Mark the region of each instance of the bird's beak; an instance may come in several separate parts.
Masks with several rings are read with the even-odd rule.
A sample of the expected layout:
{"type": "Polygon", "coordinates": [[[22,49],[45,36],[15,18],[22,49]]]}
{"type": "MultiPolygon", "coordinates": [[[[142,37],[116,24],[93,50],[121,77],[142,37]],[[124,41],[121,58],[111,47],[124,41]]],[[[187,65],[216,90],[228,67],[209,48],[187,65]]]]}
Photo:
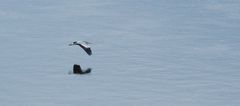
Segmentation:
{"type": "Polygon", "coordinates": [[[73,46],[73,44],[69,44],[68,46],[73,46]]]}

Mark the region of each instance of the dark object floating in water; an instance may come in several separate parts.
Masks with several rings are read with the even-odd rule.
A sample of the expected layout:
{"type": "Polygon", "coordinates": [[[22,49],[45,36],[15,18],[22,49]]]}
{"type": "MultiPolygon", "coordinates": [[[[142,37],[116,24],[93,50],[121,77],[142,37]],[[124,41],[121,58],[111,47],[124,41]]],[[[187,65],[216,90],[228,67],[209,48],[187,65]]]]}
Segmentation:
{"type": "Polygon", "coordinates": [[[77,45],[81,47],[83,50],[84,48],[84,50],[89,56],[93,54],[92,53],[90,46],[87,44],[92,44],[90,42],[84,41],[75,41],[71,44],[68,45],[70,46],[77,45]]]}
{"type": "Polygon", "coordinates": [[[91,72],[91,68],[86,69],[88,70],[83,71],[80,66],[81,65],[75,64],[73,66],[73,74],[86,74],[91,72]]]}

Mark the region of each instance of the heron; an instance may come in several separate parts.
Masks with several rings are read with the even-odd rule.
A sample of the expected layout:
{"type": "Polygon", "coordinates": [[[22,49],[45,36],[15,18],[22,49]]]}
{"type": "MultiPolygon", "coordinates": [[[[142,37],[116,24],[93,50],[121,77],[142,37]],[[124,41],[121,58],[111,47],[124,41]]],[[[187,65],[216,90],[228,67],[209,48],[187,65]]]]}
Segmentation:
{"type": "Polygon", "coordinates": [[[93,54],[92,53],[90,46],[87,44],[92,44],[90,42],[84,41],[75,41],[72,43],[68,45],[70,46],[77,45],[81,47],[83,50],[84,48],[84,50],[89,56],[93,54]]]}

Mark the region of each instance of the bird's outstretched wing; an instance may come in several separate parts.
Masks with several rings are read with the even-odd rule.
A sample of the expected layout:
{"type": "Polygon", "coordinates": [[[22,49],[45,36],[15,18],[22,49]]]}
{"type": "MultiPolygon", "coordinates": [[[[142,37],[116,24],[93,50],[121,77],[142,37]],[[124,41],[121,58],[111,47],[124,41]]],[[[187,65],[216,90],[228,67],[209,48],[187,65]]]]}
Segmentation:
{"type": "Polygon", "coordinates": [[[90,46],[83,44],[79,44],[79,45],[83,50],[84,48],[84,50],[89,56],[93,54],[92,53],[90,46]]]}

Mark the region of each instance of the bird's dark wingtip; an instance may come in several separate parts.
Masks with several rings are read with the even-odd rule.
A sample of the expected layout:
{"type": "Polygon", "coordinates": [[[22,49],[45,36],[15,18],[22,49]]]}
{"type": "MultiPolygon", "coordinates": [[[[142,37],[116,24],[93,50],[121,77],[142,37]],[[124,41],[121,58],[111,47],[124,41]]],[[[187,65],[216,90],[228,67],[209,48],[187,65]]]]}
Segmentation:
{"type": "Polygon", "coordinates": [[[92,54],[91,50],[87,51],[86,51],[89,56],[93,55],[92,54]]]}

